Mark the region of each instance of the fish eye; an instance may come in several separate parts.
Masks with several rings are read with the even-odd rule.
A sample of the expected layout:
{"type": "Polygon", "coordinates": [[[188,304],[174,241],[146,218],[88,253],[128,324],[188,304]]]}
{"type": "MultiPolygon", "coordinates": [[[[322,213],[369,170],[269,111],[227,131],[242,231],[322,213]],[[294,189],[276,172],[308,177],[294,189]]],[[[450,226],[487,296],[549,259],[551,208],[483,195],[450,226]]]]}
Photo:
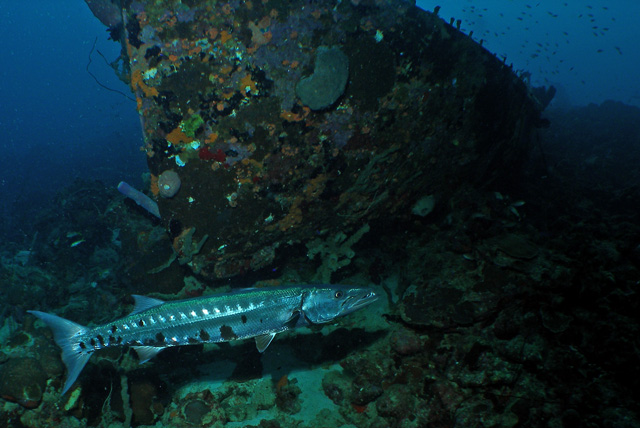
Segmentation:
{"type": "Polygon", "coordinates": [[[338,290],[338,291],[335,292],[334,297],[338,299],[343,297],[344,294],[343,291],[338,290]]]}

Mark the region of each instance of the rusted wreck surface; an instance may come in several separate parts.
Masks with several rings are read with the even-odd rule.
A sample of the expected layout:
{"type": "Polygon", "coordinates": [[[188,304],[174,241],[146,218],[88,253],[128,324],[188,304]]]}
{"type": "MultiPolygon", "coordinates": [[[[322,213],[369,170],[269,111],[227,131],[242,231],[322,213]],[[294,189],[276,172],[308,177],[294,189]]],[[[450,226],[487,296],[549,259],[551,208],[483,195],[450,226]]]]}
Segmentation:
{"type": "Polygon", "coordinates": [[[316,239],[328,239],[340,233],[350,236],[368,222],[409,218],[416,203],[426,196],[442,202],[464,183],[487,184],[518,165],[528,150],[531,132],[539,120],[541,106],[529,93],[525,84],[502,62],[442,19],[405,1],[332,1],[276,0],[216,2],[212,1],[125,1],[120,34],[146,137],[145,148],[152,177],[151,189],[159,205],[162,217],[180,261],[205,277],[224,278],[271,265],[279,249],[316,239]],[[169,169],[177,173],[181,186],[173,197],[162,197],[156,178],[169,169]]]}

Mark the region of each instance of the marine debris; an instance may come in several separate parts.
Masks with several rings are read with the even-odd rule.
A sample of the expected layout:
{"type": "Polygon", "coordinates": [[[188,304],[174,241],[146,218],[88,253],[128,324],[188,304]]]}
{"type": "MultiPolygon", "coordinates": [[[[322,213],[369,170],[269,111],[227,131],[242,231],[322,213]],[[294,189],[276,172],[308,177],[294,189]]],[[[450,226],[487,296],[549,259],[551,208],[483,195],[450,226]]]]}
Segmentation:
{"type": "Polygon", "coordinates": [[[343,233],[351,237],[364,223],[407,216],[424,195],[426,187],[436,200],[446,200],[465,183],[490,183],[516,169],[525,158],[542,109],[524,82],[505,64],[437,16],[402,0],[374,2],[291,2],[131,2],[122,8],[126,30],[119,41],[130,70],[129,81],[143,121],[147,159],[152,176],[152,192],[165,197],[161,175],[173,169],[182,183],[180,193],[156,200],[171,240],[190,228],[210,237],[194,261],[200,275],[215,280],[258,270],[277,262],[278,255],[297,245],[343,233]]]}

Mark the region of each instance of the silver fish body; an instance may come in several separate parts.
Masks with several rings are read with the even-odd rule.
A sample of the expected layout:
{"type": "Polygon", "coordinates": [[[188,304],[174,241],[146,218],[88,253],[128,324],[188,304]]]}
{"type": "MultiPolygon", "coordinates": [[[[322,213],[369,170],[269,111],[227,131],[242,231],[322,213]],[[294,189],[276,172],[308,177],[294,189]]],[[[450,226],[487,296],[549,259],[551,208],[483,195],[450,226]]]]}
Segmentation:
{"type": "Polygon", "coordinates": [[[71,387],[94,351],[116,346],[133,346],[143,363],[168,347],[204,343],[217,343],[249,338],[255,338],[257,348],[261,353],[267,348],[276,334],[289,329],[311,324],[326,323],[366,306],[376,300],[377,296],[370,288],[335,285],[307,286],[297,285],[284,287],[253,288],[177,301],[166,301],[140,296],[134,296],[136,304],[132,313],[120,319],[95,327],[85,327],[55,315],[37,311],[28,311],[43,321],[53,330],[55,341],[62,350],[62,358],[68,372],[63,394],[71,387]]]}

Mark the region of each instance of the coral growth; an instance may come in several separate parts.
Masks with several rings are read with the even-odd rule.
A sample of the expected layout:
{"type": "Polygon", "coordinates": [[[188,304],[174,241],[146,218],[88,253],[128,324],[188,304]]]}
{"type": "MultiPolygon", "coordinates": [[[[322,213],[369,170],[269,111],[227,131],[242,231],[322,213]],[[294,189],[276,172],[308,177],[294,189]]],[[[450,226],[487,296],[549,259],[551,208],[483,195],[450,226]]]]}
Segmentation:
{"type": "Polygon", "coordinates": [[[296,93],[300,98],[302,102],[313,110],[320,110],[328,107],[335,103],[344,92],[348,78],[349,68],[349,62],[347,56],[337,47],[331,47],[321,46],[317,49],[315,61],[315,66],[313,74],[300,80],[296,86],[296,93]]]}
{"type": "Polygon", "coordinates": [[[174,170],[168,170],[161,173],[158,177],[158,191],[159,195],[165,198],[171,198],[175,196],[180,189],[181,185],[181,181],[179,176],[174,170]]]}

